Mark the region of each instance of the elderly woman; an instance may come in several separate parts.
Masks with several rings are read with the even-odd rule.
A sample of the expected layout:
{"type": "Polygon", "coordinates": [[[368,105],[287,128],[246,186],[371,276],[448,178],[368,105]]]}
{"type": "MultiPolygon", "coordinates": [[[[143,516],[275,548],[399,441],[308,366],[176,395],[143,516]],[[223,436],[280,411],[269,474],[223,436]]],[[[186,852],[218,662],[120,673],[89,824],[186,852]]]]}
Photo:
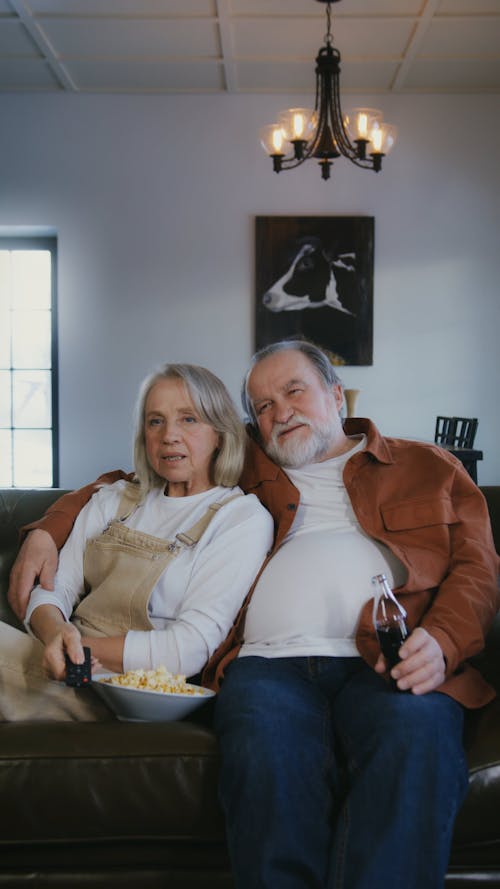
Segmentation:
{"type": "Polygon", "coordinates": [[[244,495],[237,483],[243,464],[246,435],[227,390],[218,378],[204,368],[183,364],[168,364],[144,382],[138,403],[135,443],[135,474],[133,483],[122,480],[100,488],[81,512],[61,553],[53,592],[36,586],[31,595],[25,621],[30,636],[2,624],[0,636],[0,718],[7,720],[44,718],[85,719],[110,718],[95,695],[50,681],[65,679],[65,652],[75,662],[83,662],[83,646],[90,647],[93,661],[112,671],[165,666],[169,671],[195,676],[227,634],[272,542],[273,520],[254,495],[244,495]]]}

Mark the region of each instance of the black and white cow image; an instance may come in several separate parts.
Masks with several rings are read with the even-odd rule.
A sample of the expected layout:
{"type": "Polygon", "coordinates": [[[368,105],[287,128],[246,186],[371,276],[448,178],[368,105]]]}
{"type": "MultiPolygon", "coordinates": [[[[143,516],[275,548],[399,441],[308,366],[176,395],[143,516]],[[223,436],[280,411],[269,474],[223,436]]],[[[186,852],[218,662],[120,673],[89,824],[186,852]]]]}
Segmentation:
{"type": "Polygon", "coordinates": [[[319,238],[311,237],[302,241],[287,271],[263,294],[262,301],[265,308],[272,312],[286,312],[327,307],[350,315],[354,314],[344,307],[339,296],[335,270],[340,269],[355,273],[355,253],[338,253],[326,250],[319,238]]]}

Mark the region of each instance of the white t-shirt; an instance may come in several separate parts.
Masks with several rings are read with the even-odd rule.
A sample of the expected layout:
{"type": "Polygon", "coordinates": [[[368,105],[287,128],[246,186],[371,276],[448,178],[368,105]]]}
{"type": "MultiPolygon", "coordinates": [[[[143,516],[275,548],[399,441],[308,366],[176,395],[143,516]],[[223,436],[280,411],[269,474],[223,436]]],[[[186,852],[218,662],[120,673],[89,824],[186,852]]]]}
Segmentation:
{"type": "MultiPolygon", "coordinates": [[[[154,668],[162,664],[169,670],[191,676],[199,672],[218,645],[224,640],[245,597],[272,543],[273,523],[271,516],[254,495],[238,496],[217,512],[199,542],[193,547],[187,547],[168,565],[155,586],[149,604],[149,618],[155,630],[151,631],[131,631],[126,634],[123,669],[154,668]]],[[[62,550],[53,593],[38,587],[32,592],[26,616],[27,626],[35,607],[46,603],[56,605],[68,621],[84,591],[83,560],[87,540],[100,534],[117,513],[125,482],[119,481],[99,489],[79,514],[71,534],[62,550]]],[[[162,488],[151,491],[141,506],[125,521],[125,525],[163,539],[173,539],[177,533],[189,530],[204,514],[211,503],[224,500],[241,489],[215,487],[200,494],[184,497],[166,497],[162,488]]]]}
{"type": "Polygon", "coordinates": [[[355,635],[362,606],[372,597],[371,577],[379,573],[385,573],[391,586],[399,586],[406,578],[406,570],[386,546],[370,538],[361,528],[356,518],[343,482],[343,467],[356,451],[364,449],[367,440],[364,436],[350,451],[338,457],[309,465],[300,469],[287,469],[287,474],[300,492],[300,502],[293,524],[283,543],[266,567],[256,586],[246,617],[244,643],[239,656],[256,655],[270,657],[322,655],[327,656],[358,656],[355,635]]]}

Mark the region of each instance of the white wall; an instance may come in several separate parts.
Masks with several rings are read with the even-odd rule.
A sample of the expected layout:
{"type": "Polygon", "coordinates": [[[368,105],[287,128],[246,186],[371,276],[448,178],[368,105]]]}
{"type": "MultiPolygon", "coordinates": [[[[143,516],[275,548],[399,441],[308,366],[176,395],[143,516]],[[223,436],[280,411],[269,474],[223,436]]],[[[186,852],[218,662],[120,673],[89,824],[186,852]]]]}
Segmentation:
{"type": "Polygon", "coordinates": [[[331,182],[323,182],[313,161],[298,170],[275,176],[258,143],[257,131],[297,97],[245,96],[103,96],[3,94],[0,98],[0,226],[53,226],[59,237],[60,415],[61,486],[78,486],[108,467],[131,467],[130,413],[141,378],[164,359],[204,363],[224,378],[235,398],[253,346],[253,217],[268,214],[366,214],[375,216],[374,366],[343,368],[345,385],[360,388],[359,413],[373,417],[384,433],[432,439],[436,413],[480,417],[476,443],[486,456],[479,468],[479,483],[500,484],[500,427],[498,410],[500,301],[498,291],[500,211],[500,175],[495,151],[500,129],[497,96],[390,97],[371,99],[400,129],[399,143],[379,175],[360,170],[343,160],[337,161],[331,182]]]}

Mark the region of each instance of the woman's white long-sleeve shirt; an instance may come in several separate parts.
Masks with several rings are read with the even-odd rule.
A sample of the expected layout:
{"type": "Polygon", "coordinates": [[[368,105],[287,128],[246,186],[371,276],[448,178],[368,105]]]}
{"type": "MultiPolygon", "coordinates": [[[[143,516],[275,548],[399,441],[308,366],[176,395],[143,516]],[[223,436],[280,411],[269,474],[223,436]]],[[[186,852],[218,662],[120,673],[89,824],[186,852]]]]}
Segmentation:
{"type": "MultiPolygon", "coordinates": [[[[274,520],[253,494],[237,497],[217,512],[199,542],[192,548],[184,548],[162,574],[152,592],[149,604],[149,618],[154,629],[150,631],[130,631],[126,634],[123,658],[123,669],[155,668],[162,664],[169,670],[191,676],[199,672],[215,649],[224,639],[272,543],[274,520]]],[[[125,482],[119,481],[99,489],[79,514],[71,534],[61,552],[53,592],[38,586],[32,592],[26,616],[27,628],[35,608],[43,604],[56,605],[68,621],[84,592],[83,560],[87,541],[100,535],[117,513],[125,482]]],[[[163,539],[173,539],[177,533],[188,531],[204,514],[211,503],[222,501],[241,490],[216,487],[200,494],[184,497],[166,497],[162,489],[154,489],[125,522],[126,526],[163,539]]]]}

